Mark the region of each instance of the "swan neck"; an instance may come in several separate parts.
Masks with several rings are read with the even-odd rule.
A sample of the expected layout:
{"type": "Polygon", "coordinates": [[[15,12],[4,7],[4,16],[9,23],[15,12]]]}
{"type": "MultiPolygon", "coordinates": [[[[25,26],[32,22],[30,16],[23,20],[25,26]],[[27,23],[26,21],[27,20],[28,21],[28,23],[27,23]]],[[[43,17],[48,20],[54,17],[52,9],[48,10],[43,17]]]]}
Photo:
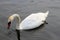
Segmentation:
{"type": "Polygon", "coordinates": [[[16,15],[15,13],[14,18],[18,18],[17,19],[18,24],[16,25],[19,25],[21,21],[21,19],[19,15],[17,13],[16,15]]]}

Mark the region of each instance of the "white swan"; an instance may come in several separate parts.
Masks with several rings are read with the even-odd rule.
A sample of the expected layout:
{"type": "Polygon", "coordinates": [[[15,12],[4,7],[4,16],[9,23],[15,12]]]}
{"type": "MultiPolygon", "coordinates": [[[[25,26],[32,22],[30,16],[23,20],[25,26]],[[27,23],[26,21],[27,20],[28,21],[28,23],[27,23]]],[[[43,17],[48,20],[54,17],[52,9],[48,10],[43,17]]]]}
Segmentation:
{"type": "MultiPolygon", "coordinates": [[[[18,14],[14,14],[9,17],[8,20],[8,30],[10,27],[11,23],[14,19],[15,18],[19,19],[18,20],[18,24],[16,25],[16,29],[17,31],[20,30],[32,29],[38,27],[42,24],[45,23],[47,17],[49,13],[49,11],[48,11],[44,13],[43,12],[39,12],[39,13],[32,14],[27,17],[21,22],[21,19],[19,15],[18,14]]],[[[17,33],[19,34],[18,31],[17,33]]]]}
{"type": "MultiPolygon", "coordinates": [[[[11,23],[14,19],[16,17],[18,19],[18,23],[16,27],[16,29],[19,29],[19,30],[32,29],[37,27],[39,26],[42,24],[46,21],[46,18],[47,18],[49,11],[46,12],[44,13],[43,12],[40,12],[40,13],[35,13],[35,14],[32,14],[27,17],[21,22],[21,19],[20,16],[18,14],[13,14],[13,15],[11,15],[8,20],[8,23],[11,23]]],[[[10,24],[9,25],[10,25],[10,24]]]]}

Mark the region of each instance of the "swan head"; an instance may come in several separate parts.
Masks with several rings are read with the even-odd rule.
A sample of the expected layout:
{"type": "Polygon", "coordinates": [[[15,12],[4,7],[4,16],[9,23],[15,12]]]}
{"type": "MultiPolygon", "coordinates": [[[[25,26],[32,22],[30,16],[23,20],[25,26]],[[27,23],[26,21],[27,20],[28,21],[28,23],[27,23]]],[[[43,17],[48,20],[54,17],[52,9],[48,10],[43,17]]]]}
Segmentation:
{"type": "Polygon", "coordinates": [[[11,25],[11,21],[12,22],[14,18],[15,17],[11,16],[8,18],[8,27],[7,28],[9,29],[11,25]]]}
{"type": "Polygon", "coordinates": [[[19,15],[18,14],[14,14],[10,16],[9,15],[8,22],[8,30],[10,28],[11,24],[15,17],[16,19],[17,17],[18,26],[21,21],[21,19],[19,15]]]}

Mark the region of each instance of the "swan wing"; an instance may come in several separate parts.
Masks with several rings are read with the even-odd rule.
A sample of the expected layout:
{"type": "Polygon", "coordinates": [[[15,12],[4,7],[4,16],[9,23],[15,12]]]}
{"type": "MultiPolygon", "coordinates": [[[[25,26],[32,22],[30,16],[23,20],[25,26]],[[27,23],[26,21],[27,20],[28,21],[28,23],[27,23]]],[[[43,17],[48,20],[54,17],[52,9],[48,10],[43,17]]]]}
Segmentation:
{"type": "Polygon", "coordinates": [[[41,15],[37,14],[32,14],[26,18],[22,21],[20,25],[20,29],[32,29],[37,27],[44,23],[43,21],[44,19],[42,18],[45,18],[41,15]]]}
{"type": "Polygon", "coordinates": [[[48,15],[49,11],[45,12],[47,13],[43,13],[39,12],[41,13],[32,14],[25,18],[20,24],[20,28],[21,30],[28,29],[32,29],[37,27],[44,23],[44,22],[46,19],[48,15]]]}

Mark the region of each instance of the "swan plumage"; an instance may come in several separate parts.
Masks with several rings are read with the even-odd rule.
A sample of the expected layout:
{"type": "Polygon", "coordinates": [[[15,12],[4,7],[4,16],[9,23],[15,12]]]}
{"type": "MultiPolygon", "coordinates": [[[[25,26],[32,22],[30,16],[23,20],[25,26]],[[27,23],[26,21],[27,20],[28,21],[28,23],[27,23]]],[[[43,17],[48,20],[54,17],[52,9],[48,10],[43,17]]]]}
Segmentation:
{"type": "Polygon", "coordinates": [[[39,26],[44,23],[44,20],[45,22],[48,15],[49,11],[45,12],[47,13],[41,13],[43,12],[39,13],[32,14],[27,17],[21,22],[19,26],[20,28],[20,30],[31,29],[35,28],[39,26]]]}

